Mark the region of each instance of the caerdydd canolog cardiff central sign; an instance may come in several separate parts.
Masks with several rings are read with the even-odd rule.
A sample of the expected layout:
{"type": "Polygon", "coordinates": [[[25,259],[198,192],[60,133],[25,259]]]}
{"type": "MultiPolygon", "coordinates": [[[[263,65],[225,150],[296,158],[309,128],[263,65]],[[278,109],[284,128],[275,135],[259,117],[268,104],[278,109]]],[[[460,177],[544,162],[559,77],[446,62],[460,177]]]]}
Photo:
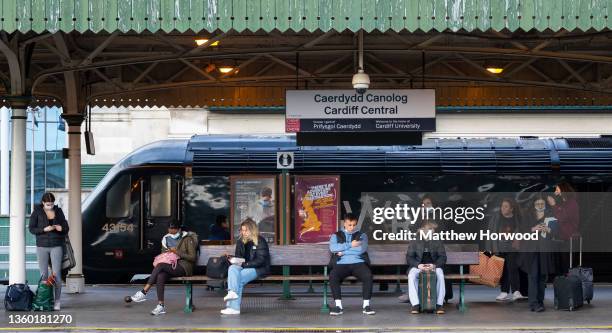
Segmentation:
{"type": "Polygon", "coordinates": [[[427,88],[422,90],[368,90],[362,94],[358,93],[354,90],[287,90],[286,95],[286,132],[422,132],[435,131],[436,127],[435,116],[435,91],[427,88]]]}

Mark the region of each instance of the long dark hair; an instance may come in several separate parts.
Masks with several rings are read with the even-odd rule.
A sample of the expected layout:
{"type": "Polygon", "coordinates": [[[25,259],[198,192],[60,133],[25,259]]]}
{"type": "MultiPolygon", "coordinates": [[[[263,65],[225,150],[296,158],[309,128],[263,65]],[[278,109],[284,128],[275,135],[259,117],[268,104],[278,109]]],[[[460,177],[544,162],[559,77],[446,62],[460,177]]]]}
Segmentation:
{"type": "Polygon", "coordinates": [[[575,189],[566,181],[562,181],[557,184],[561,192],[561,197],[564,201],[570,199],[575,199],[575,189]]]}

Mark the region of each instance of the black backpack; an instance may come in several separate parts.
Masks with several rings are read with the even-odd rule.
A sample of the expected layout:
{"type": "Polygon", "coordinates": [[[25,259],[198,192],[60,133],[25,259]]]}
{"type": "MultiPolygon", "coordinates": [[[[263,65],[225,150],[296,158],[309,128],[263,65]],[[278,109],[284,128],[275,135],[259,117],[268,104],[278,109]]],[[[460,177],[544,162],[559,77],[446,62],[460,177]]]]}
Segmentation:
{"type": "MultiPolygon", "coordinates": [[[[328,270],[331,271],[336,265],[340,257],[334,253],[330,253],[330,260],[328,264],[328,270]]],[[[338,243],[346,243],[346,237],[343,231],[341,230],[335,233],[338,243]]],[[[356,231],[358,232],[353,233],[351,237],[351,242],[355,240],[359,241],[361,237],[362,233],[361,231],[356,231]]],[[[362,258],[366,264],[366,265],[370,266],[370,261],[368,253],[364,252],[361,256],[361,260],[362,258]]]]}

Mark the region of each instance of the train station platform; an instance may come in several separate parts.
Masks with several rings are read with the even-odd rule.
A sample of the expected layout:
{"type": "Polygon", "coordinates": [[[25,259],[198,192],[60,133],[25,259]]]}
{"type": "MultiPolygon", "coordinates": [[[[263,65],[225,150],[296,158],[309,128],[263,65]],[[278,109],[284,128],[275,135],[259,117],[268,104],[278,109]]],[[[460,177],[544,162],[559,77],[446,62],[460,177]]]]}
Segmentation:
{"type": "Polygon", "coordinates": [[[343,300],[345,313],[335,318],[320,312],[321,298],[319,288],[315,288],[315,293],[307,293],[307,285],[292,286],[295,300],[280,300],[281,286],[255,285],[247,287],[242,308],[242,314],[238,316],[223,316],[218,313],[223,304],[221,295],[200,285],[195,286],[194,295],[196,310],[192,313],[183,313],[184,290],[180,285],[166,287],[166,315],[152,316],[150,312],[157,302],[154,289],[150,290],[147,302],[125,304],[122,299],[138,290],[139,285],[126,286],[89,285],[84,294],[63,294],[61,314],[71,314],[74,320],[72,325],[52,327],[39,325],[28,328],[8,323],[8,314],[3,313],[0,331],[114,331],[141,331],[166,332],[189,331],[220,332],[224,331],[241,332],[413,332],[480,332],[484,331],[507,332],[513,331],[528,332],[591,332],[612,331],[612,285],[596,285],[594,301],[574,312],[558,311],[553,308],[552,287],[547,287],[546,300],[547,311],[540,313],[530,312],[526,301],[510,302],[498,302],[494,300],[499,290],[481,286],[467,286],[466,299],[469,309],[462,313],[452,304],[446,305],[446,315],[423,314],[409,315],[409,304],[398,303],[397,292],[375,292],[372,303],[377,315],[368,316],[361,313],[361,300],[359,296],[360,285],[351,285],[343,288],[347,295],[343,300]]]}

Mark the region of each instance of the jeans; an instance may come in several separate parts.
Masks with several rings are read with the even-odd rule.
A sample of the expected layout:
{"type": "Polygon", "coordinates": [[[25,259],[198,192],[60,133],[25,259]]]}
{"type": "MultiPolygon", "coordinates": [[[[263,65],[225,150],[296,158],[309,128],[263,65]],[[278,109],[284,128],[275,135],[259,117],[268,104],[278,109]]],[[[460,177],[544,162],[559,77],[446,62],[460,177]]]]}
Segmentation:
{"type": "Polygon", "coordinates": [[[227,307],[239,311],[241,303],[243,287],[251,281],[255,280],[257,277],[256,269],[252,268],[243,268],[240,266],[235,265],[231,265],[228,270],[228,290],[234,291],[238,296],[238,298],[227,302],[227,307]]]}
{"type": "MultiPolygon", "coordinates": [[[[408,273],[408,286],[410,302],[413,307],[420,304],[418,293],[418,277],[421,272],[418,268],[411,267],[408,273]]],[[[435,271],[436,272],[437,284],[436,288],[437,290],[437,297],[436,304],[442,306],[444,303],[444,299],[446,291],[445,286],[445,282],[443,270],[440,268],[436,268],[435,271]]]]}
{"type": "Polygon", "coordinates": [[[55,275],[55,293],[54,298],[56,302],[60,300],[62,284],[62,274],[63,246],[57,246],[55,247],[37,247],[37,256],[39,268],[40,273],[43,280],[46,280],[49,276],[48,268],[49,264],[49,257],[51,260],[51,265],[53,272],[55,275]]]}

